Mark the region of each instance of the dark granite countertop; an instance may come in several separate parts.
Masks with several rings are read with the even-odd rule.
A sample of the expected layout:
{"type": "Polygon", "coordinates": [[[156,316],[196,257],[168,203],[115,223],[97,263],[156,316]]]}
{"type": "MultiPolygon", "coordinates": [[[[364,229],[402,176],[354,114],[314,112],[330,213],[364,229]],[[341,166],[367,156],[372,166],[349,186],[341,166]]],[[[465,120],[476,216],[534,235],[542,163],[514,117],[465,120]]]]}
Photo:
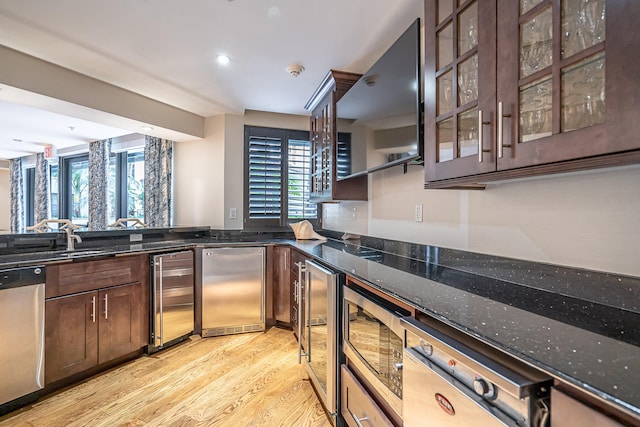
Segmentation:
{"type": "Polygon", "coordinates": [[[330,266],[348,273],[409,304],[441,321],[584,390],[640,420],[640,388],[633,379],[640,378],[640,312],[637,308],[640,301],[640,279],[604,273],[531,263],[494,257],[501,267],[487,274],[489,256],[469,254],[462,266],[453,261],[449,266],[433,263],[380,251],[359,245],[335,240],[324,242],[292,242],[293,246],[312,255],[330,266]],[[574,293],[590,294],[590,299],[579,299],[574,293]],[[565,291],[556,293],[556,287],[565,291]],[[558,271],[555,276],[548,271],[558,271]],[[527,263],[528,269],[520,270],[527,263]]]}
{"type": "Polygon", "coordinates": [[[325,233],[331,237],[328,241],[295,241],[279,236],[218,232],[205,237],[134,243],[113,242],[107,245],[79,248],[74,257],[58,250],[0,256],[0,268],[12,267],[90,257],[120,255],[142,252],[154,253],[196,246],[224,246],[242,244],[289,244],[328,265],[373,285],[389,295],[411,304],[419,310],[484,342],[543,370],[553,376],[582,389],[640,420],[640,388],[634,382],[640,375],[640,278],[576,269],[373,238],[344,242],[331,232],[325,233]]]}

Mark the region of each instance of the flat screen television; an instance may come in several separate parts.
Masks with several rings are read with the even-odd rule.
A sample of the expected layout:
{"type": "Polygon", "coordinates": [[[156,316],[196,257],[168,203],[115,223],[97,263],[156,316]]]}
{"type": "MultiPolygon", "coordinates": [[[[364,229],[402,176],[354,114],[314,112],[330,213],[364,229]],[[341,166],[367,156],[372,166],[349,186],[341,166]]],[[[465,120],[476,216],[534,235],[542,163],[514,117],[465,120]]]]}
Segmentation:
{"type": "Polygon", "coordinates": [[[420,19],[416,19],[409,27],[369,70],[339,99],[336,105],[336,113],[337,117],[338,179],[344,179],[373,172],[401,164],[422,164],[424,148],[422,113],[422,85],[420,57],[420,19]]]}
{"type": "Polygon", "coordinates": [[[336,107],[338,152],[337,179],[344,179],[369,173],[400,164],[421,163],[423,157],[422,104],[420,29],[420,20],[416,19],[409,27],[381,57],[338,101],[336,107]]]}

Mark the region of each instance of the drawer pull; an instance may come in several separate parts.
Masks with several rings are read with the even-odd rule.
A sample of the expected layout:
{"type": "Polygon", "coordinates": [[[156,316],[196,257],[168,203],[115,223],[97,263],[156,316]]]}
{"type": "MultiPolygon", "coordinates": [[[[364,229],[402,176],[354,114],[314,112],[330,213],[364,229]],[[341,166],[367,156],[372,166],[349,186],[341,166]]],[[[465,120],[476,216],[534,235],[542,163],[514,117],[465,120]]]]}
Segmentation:
{"type": "Polygon", "coordinates": [[[362,417],[363,418],[358,418],[355,414],[351,413],[352,416],[358,427],[364,427],[362,423],[363,421],[367,421],[369,420],[368,416],[362,417]]]}

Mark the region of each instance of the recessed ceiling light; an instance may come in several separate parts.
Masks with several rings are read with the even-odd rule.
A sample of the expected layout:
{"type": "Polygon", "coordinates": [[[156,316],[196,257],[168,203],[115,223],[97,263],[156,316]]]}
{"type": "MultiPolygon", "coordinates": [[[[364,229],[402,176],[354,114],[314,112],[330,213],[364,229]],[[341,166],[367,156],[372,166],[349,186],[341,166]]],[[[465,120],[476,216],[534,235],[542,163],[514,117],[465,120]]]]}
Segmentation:
{"type": "Polygon", "coordinates": [[[150,131],[153,130],[153,127],[149,126],[142,126],[141,129],[146,131],[150,131]]]}
{"type": "Polygon", "coordinates": [[[224,65],[228,65],[230,62],[231,61],[229,56],[222,54],[218,55],[217,54],[216,60],[219,64],[224,65]]]}

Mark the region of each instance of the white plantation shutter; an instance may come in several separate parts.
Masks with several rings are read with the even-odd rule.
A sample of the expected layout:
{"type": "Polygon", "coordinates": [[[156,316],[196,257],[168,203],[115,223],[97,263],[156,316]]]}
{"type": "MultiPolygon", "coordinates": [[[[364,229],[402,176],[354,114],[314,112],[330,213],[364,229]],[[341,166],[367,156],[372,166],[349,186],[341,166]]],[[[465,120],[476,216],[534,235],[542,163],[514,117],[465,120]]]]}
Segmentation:
{"type": "Polygon", "coordinates": [[[245,126],[246,167],[245,198],[245,227],[285,227],[291,222],[296,222],[303,219],[316,220],[318,215],[317,204],[309,202],[311,187],[310,167],[311,163],[311,152],[308,132],[258,127],[245,126]]]}
{"type": "Polygon", "coordinates": [[[256,219],[277,219],[281,218],[282,208],[281,192],[282,186],[282,141],[278,139],[251,136],[249,140],[249,218],[256,219]]]}
{"type": "Polygon", "coordinates": [[[317,204],[309,202],[309,198],[311,189],[311,155],[310,142],[306,140],[288,139],[288,219],[302,219],[317,218],[317,204]]]}

